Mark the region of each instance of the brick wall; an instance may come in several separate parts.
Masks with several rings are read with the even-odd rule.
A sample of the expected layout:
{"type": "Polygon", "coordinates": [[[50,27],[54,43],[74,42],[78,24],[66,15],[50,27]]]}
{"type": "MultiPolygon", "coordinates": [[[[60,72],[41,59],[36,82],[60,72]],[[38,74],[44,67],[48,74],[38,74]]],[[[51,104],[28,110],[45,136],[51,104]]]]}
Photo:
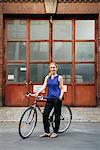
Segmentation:
{"type": "MultiPolygon", "coordinates": [[[[3,87],[2,82],[2,60],[3,44],[3,14],[45,14],[45,10],[44,3],[42,2],[36,2],[38,3],[32,2],[6,2],[2,3],[1,1],[0,6],[0,103],[1,103],[3,87]]],[[[100,95],[100,3],[69,3],[65,3],[61,2],[63,3],[58,3],[57,12],[57,14],[89,14],[98,14],[99,16],[99,20],[98,27],[97,27],[99,32],[98,33],[98,38],[97,36],[98,41],[97,48],[97,95],[98,101],[99,103],[100,95]]]]}
{"type": "Polygon", "coordinates": [[[58,14],[62,13],[60,14],[66,14],[64,13],[69,14],[88,14],[99,13],[100,11],[100,3],[58,3],[57,12],[58,14]]]}
{"type": "MultiPolygon", "coordinates": [[[[45,14],[45,10],[44,3],[42,2],[37,2],[39,3],[33,2],[34,3],[28,2],[21,2],[23,3],[19,2],[15,3],[14,2],[10,3],[11,2],[5,2],[3,8],[3,13],[8,14],[21,14],[19,13],[24,14],[45,14]]],[[[64,14],[96,14],[100,12],[100,3],[58,3],[57,10],[57,14],[61,14],[59,13],[64,14]]]]}
{"type": "Polygon", "coordinates": [[[3,42],[3,17],[2,10],[3,6],[2,8],[2,3],[0,3],[0,105],[2,105],[2,56],[3,42]]]}
{"type": "Polygon", "coordinates": [[[21,2],[13,3],[14,2],[10,3],[6,2],[7,3],[4,3],[3,9],[3,13],[8,14],[45,14],[44,3],[39,2],[39,3],[24,2],[20,3],[21,2]]]}
{"type": "Polygon", "coordinates": [[[100,14],[99,12],[99,16],[98,21],[99,19],[98,24],[98,37],[97,50],[97,98],[99,106],[100,104],[100,14]]]}

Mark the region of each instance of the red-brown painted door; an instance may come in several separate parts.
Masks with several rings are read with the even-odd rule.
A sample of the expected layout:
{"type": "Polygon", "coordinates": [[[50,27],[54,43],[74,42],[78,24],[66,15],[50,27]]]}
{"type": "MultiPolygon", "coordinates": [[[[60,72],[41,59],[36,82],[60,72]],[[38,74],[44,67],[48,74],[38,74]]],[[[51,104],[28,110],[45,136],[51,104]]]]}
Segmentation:
{"type": "Polygon", "coordinates": [[[57,62],[58,66],[58,73],[62,75],[64,79],[64,85],[65,89],[64,98],[64,103],[73,106],[96,106],[96,55],[95,57],[96,51],[95,24],[95,20],[78,20],[74,18],[72,19],[67,19],[59,18],[54,17],[53,20],[48,18],[46,19],[5,19],[5,86],[4,90],[5,100],[4,102],[6,106],[27,106],[33,103],[33,99],[25,97],[25,93],[29,91],[33,92],[37,91],[42,83],[45,76],[48,72],[48,66],[51,61],[57,62]],[[83,31],[87,28],[87,32],[83,31]]]}
{"type": "Polygon", "coordinates": [[[4,91],[5,97],[4,104],[7,106],[25,106],[29,104],[27,97],[25,101],[25,94],[28,90],[29,86],[28,85],[28,48],[27,44],[28,40],[27,27],[27,22],[26,20],[10,19],[5,19],[5,57],[5,84],[4,91]]]}

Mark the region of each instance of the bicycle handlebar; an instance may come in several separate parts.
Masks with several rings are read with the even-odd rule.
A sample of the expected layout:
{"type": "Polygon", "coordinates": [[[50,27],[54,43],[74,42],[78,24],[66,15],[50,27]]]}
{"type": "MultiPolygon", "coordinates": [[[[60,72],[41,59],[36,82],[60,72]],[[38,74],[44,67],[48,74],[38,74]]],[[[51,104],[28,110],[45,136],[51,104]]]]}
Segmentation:
{"type": "Polygon", "coordinates": [[[46,97],[42,95],[40,96],[35,97],[35,94],[33,94],[29,92],[27,92],[26,95],[27,97],[31,96],[41,100],[46,99],[46,97]]]}
{"type": "MultiPolygon", "coordinates": [[[[38,99],[39,100],[48,99],[52,99],[50,97],[44,96],[43,95],[35,97],[35,94],[33,94],[29,92],[27,92],[26,95],[27,97],[32,96],[38,99]]],[[[60,99],[58,97],[54,97],[53,99],[60,99]]]]}

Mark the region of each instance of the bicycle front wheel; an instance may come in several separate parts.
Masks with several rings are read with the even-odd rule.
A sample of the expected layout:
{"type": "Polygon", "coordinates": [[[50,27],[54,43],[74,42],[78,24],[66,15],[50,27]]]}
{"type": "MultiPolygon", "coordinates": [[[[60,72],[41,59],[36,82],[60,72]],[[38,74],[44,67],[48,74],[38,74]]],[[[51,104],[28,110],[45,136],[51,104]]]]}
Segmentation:
{"type": "Polygon", "coordinates": [[[37,111],[32,107],[31,107],[26,110],[25,111],[22,115],[22,116],[19,123],[19,135],[24,139],[30,136],[35,128],[37,121],[37,111]]]}
{"type": "Polygon", "coordinates": [[[69,106],[62,106],[61,114],[60,119],[60,125],[58,133],[62,133],[66,131],[69,127],[71,123],[72,118],[72,114],[71,110],[69,106]]]}

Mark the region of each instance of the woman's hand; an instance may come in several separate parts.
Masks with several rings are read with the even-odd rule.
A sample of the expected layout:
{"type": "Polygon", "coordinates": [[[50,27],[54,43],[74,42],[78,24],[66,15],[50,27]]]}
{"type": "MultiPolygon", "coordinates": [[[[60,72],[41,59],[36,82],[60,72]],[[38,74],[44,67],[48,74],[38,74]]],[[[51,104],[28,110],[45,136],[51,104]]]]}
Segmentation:
{"type": "Polygon", "coordinates": [[[62,96],[59,96],[59,100],[62,100],[62,96]]]}
{"type": "Polygon", "coordinates": [[[38,97],[39,93],[35,93],[35,95],[33,96],[38,97]]]}

